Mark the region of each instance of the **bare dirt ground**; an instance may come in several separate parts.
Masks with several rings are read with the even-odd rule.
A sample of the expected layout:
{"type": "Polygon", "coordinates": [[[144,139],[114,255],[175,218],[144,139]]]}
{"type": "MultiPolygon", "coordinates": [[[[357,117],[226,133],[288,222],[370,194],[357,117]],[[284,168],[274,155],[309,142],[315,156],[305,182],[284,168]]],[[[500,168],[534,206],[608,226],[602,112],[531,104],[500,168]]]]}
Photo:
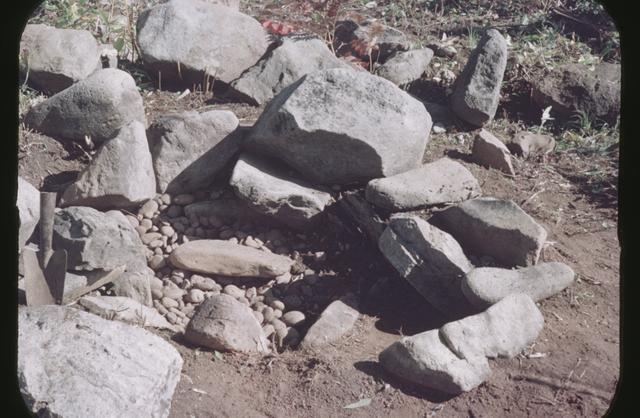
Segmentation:
{"type": "MultiPolygon", "coordinates": [[[[376,355],[402,335],[411,335],[441,326],[446,321],[388,266],[373,245],[363,237],[349,234],[329,223],[314,233],[308,249],[327,251],[327,261],[312,267],[333,273],[333,293],[352,291],[360,295],[362,314],[355,329],[345,339],[318,352],[291,350],[261,358],[235,354],[214,355],[211,351],[195,348],[165,333],[184,358],[183,373],[173,398],[171,417],[318,417],[341,416],[368,417],[486,417],[603,416],[608,409],[618,381],[620,366],[620,251],[617,228],[618,147],[596,148],[565,141],[564,131],[554,130],[559,146],[551,155],[527,160],[515,159],[515,178],[481,167],[467,161],[474,133],[452,122],[445,134],[433,134],[425,155],[425,162],[446,156],[461,162],[479,179],[484,195],[513,200],[545,227],[550,235],[540,261],[563,261],[576,271],[576,282],[563,292],[539,303],[546,324],[536,343],[514,359],[489,361],[493,372],[489,380],[473,391],[451,398],[398,381],[382,371],[376,355]],[[345,410],[346,406],[367,397],[372,400],[369,406],[345,410]]],[[[51,138],[22,129],[19,140],[18,172],[35,186],[47,190],[60,190],[89,162],[92,151],[60,143],[51,138]]],[[[150,122],[161,113],[177,110],[214,108],[233,110],[241,121],[249,123],[257,118],[261,109],[239,104],[215,102],[210,95],[192,94],[181,100],[178,93],[161,92],[152,88],[142,92],[150,122]]],[[[505,84],[498,118],[486,128],[505,139],[518,127],[529,127],[527,94],[517,80],[505,84]]],[[[307,24],[310,30],[322,31],[322,19],[296,19],[285,2],[246,2],[242,4],[244,11],[255,16],[285,19],[289,12],[293,24],[307,24]]],[[[438,36],[437,25],[450,24],[453,28],[483,21],[470,15],[455,22],[437,17],[413,34],[438,36]]],[[[464,64],[468,34],[461,34],[458,46],[461,55],[455,59],[464,64]]],[[[367,11],[360,2],[346,2],[363,13],[367,11]]],[[[408,22],[404,30],[419,27],[417,22],[408,22]]],[[[511,65],[506,76],[519,77],[511,65]]],[[[445,87],[429,86],[444,94],[445,87]]],[[[455,74],[462,68],[453,66],[455,74]]]]}

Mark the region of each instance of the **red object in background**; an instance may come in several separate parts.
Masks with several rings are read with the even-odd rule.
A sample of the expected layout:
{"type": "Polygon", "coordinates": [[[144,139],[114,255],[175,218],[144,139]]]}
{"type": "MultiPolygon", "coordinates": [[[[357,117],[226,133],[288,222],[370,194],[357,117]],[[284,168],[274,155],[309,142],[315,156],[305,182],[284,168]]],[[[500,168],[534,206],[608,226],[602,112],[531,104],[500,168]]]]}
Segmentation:
{"type": "Polygon", "coordinates": [[[270,20],[266,20],[262,22],[262,26],[270,32],[280,35],[286,35],[294,31],[293,27],[289,25],[277,22],[270,20]]]}

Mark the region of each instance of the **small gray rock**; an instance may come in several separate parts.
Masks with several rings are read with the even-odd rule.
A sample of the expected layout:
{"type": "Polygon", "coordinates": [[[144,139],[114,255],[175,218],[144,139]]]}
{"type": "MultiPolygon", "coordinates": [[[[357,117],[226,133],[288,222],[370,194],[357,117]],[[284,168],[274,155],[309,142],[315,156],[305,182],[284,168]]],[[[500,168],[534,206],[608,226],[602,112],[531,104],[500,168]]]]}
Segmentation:
{"type": "Polygon", "coordinates": [[[390,56],[399,51],[404,51],[409,49],[411,43],[407,36],[402,32],[397,29],[383,24],[378,19],[366,19],[359,22],[349,19],[336,22],[334,36],[334,48],[338,56],[349,55],[353,55],[367,62],[371,59],[374,62],[379,62],[384,63],[390,56]],[[357,47],[361,45],[371,45],[371,49],[357,47]]]}
{"type": "Polygon", "coordinates": [[[193,274],[190,279],[191,285],[195,288],[204,291],[221,290],[221,286],[216,283],[213,279],[195,274],[193,274]]]}
{"type": "Polygon", "coordinates": [[[492,257],[507,267],[522,266],[529,266],[537,263],[542,247],[546,241],[547,231],[512,201],[486,197],[469,200],[448,208],[434,215],[429,221],[435,225],[450,233],[470,252],[477,255],[484,255],[492,257]]]}
{"type": "Polygon", "coordinates": [[[504,298],[489,308],[484,312],[445,324],[440,330],[441,339],[461,358],[470,358],[476,356],[485,356],[491,358],[500,357],[513,358],[536,339],[544,324],[544,318],[531,298],[524,294],[513,294],[504,298]]]}
{"type": "Polygon", "coordinates": [[[199,305],[193,317],[187,326],[185,333],[185,339],[194,344],[221,351],[235,351],[249,353],[268,353],[268,342],[259,323],[253,315],[251,309],[245,306],[229,295],[220,294],[212,296],[199,305]]]}
{"type": "Polygon", "coordinates": [[[413,50],[403,52],[399,52],[395,54],[376,70],[376,75],[384,78],[399,86],[410,83],[420,78],[427,68],[434,54],[433,50],[426,48],[413,50]]]}
{"type": "Polygon", "coordinates": [[[237,196],[246,201],[256,210],[268,216],[272,216],[285,224],[295,228],[304,228],[318,221],[321,214],[332,198],[330,194],[317,189],[306,183],[293,178],[285,174],[284,170],[280,169],[264,160],[246,154],[242,154],[234,167],[230,182],[237,196]]]}
{"type": "Polygon", "coordinates": [[[18,243],[20,251],[32,235],[40,219],[40,194],[38,190],[23,178],[18,176],[17,198],[16,205],[18,209],[19,221],[19,238],[18,243]]]}
{"type": "Polygon", "coordinates": [[[284,313],[284,314],[281,319],[286,324],[290,326],[297,326],[303,323],[306,319],[304,313],[303,313],[299,311],[291,311],[284,313]]]}
{"type": "Polygon", "coordinates": [[[481,309],[485,309],[511,294],[520,293],[526,294],[536,302],[552,296],[566,288],[573,282],[575,275],[574,271],[565,264],[557,262],[548,262],[529,267],[512,270],[488,267],[476,268],[470,271],[462,282],[462,291],[470,302],[481,309]]]}
{"type": "Polygon", "coordinates": [[[171,193],[189,192],[209,186],[216,176],[239,151],[239,137],[232,134],[238,125],[238,119],[231,111],[221,110],[214,110],[201,113],[194,111],[187,111],[177,114],[171,114],[158,117],[148,129],[147,134],[159,191],[171,193]]]}
{"type": "Polygon", "coordinates": [[[475,126],[482,126],[495,116],[500,96],[500,90],[507,62],[507,43],[503,36],[495,29],[489,29],[481,39],[476,47],[472,52],[463,70],[455,81],[454,88],[450,101],[451,108],[458,117],[475,126]]]}
{"type": "Polygon", "coordinates": [[[353,328],[359,316],[357,299],[352,295],[347,295],[333,302],[324,310],[314,324],[310,327],[301,343],[301,347],[315,349],[337,341],[353,328]]]}
{"type": "Polygon", "coordinates": [[[447,158],[443,158],[436,161],[406,172],[389,177],[372,180],[368,183],[365,192],[366,199],[377,206],[390,211],[401,211],[414,209],[446,203],[455,203],[481,195],[481,190],[477,180],[462,164],[447,158]]]}
{"type": "Polygon", "coordinates": [[[199,289],[190,289],[186,296],[185,295],[185,300],[186,302],[196,304],[201,303],[205,300],[205,296],[203,291],[199,289]]]}
{"type": "Polygon", "coordinates": [[[133,121],[121,129],[115,138],[108,140],[98,151],[91,162],[80,174],[77,180],[64,191],[60,203],[61,207],[68,206],[88,206],[100,209],[123,208],[131,208],[155,196],[156,182],[144,126],[141,122],[133,121]]]}
{"type": "Polygon", "coordinates": [[[24,121],[26,126],[57,139],[70,140],[83,143],[88,135],[96,145],[116,136],[122,127],[134,120],[146,124],[143,102],[134,80],[128,73],[117,69],[103,69],[95,72],[90,76],[40,103],[32,107],[25,116],[24,121]]]}
{"type": "Polygon", "coordinates": [[[438,330],[431,330],[408,337],[403,337],[380,353],[379,358],[380,363],[385,370],[395,376],[427,388],[434,389],[449,394],[457,395],[471,390],[487,380],[491,372],[487,360],[484,356],[459,357],[442,342],[438,330]]]}
{"type": "Polygon", "coordinates": [[[113,282],[111,290],[115,296],[128,297],[146,306],[152,306],[152,297],[151,292],[150,279],[154,276],[154,272],[150,268],[146,267],[138,271],[126,271],[118,278],[113,282]]]}
{"type": "Polygon", "coordinates": [[[511,160],[511,154],[506,145],[492,134],[483,128],[476,136],[473,144],[472,153],[472,157],[473,161],[483,166],[497,169],[511,175],[515,174],[511,160]]]}

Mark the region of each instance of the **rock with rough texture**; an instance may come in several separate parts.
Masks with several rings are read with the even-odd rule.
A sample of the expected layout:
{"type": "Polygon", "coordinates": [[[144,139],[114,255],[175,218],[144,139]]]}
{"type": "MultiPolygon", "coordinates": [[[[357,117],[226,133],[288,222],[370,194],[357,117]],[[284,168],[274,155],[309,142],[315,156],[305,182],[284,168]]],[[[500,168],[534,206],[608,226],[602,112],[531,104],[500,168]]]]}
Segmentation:
{"type": "Polygon", "coordinates": [[[389,176],[418,167],[421,163],[431,127],[431,118],[421,103],[388,81],[365,72],[358,72],[347,69],[331,69],[315,72],[304,77],[282,91],[269,103],[246,139],[245,145],[254,151],[282,160],[313,182],[323,184],[342,184],[367,181],[373,178],[389,176]]]}
{"type": "Polygon", "coordinates": [[[367,19],[360,21],[357,19],[348,19],[336,22],[334,36],[334,48],[338,56],[348,55],[352,55],[367,62],[371,59],[374,62],[384,63],[390,56],[399,51],[405,51],[409,49],[411,43],[407,36],[399,30],[383,24],[376,19],[367,19]]]}
{"type": "Polygon", "coordinates": [[[476,268],[470,271],[462,282],[462,291],[469,301],[478,308],[485,309],[512,294],[520,293],[528,295],[534,302],[553,296],[569,286],[573,282],[575,275],[574,271],[567,265],[559,262],[549,262],[538,264],[534,266],[513,270],[488,267],[476,268]]]}
{"type": "Polygon", "coordinates": [[[116,136],[122,127],[135,120],[146,124],[143,102],[134,80],[129,74],[121,70],[108,68],[97,71],[87,78],[78,82],[44,101],[32,107],[25,116],[24,121],[26,126],[50,136],[65,140],[71,140],[84,143],[86,136],[90,137],[94,144],[98,144],[116,136]]]}
{"type": "Polygon", "coordinates": [[[461,282],[466,273],[473,268],[460,246],[452,236],[437,228],[415,215],[392,216],[390,223],[378,241],[378,246],[384,256],[398,272],[403,277],[431,304],[436,308],[447,315],[454,315],[463,314],[469,311],[471,307],[464,296],[460,288],[461,282]]]}
{"type": "Polygon", "coordinates": [[[505,144],[487,130],[483,129],[476,135],[474,140],[471,157],[473,161],[481,165],[499,170],[511,175],[515,174],[511,160],[511,154],[505,144]]]}
{"type": "Polygon", "coordinates": [[[376,69],[376,74],[392,82],[397,85],[402,85],[410,83],[420,78],[425,71],[431,60],[434,54],[433,50],[426,48],[413,50],[403,52],[399,52],[395,54],[382,65],[376,69]]]}
{"type": "Polygon", "coordinates": [[[302,341],[299,347],[315,349],[320,348],[326,345],[337,341],[353,328],[359,316],[357,299],[352,295],[347,295],[333,302],[324,310],[314,324],[310,327],[302,341]]]}
{"type": "Polygon", "coordinates": [[[205,0],[205,1],[210,3],[223,5],[227,7],[231,8],[235,10],[239,10],[240,0],[205,0]]]}
{"type": "Polygon", "coordinates": [[[215,4],[199,0],[172,0],[154,6],[142,12],[137,20],[137,41],[144,64],[153,77],[158,77],[161,83],[171,83],[190,88],[195,83],[200,84],[207,77],[229,83],[258,61],[266,51],[268,46],[266,30],[253,18],[223,5],[215,4]]]}
{"type": "Polygon", "coordinates": [[[103,144],[89,165],[80,174],[77,180],[64,191],[60,203],[61,207],[70,206],[88,206],[100,209],[123,208],[132,208],[154,197],[156,190],[156,181],[144,125],[137,121],[132,121],[121,129],[117,136],[103,144]]]}
{"type": "Polygon", "coordinates": [[[503,36],[495,29],[489,29],[472,52],[465,67],[456,80],[450,103],[452,109],[458,117],[475,126],[482,126],[495,116],[499,100],[501,86],[507,61],[507,43],[503,36]]]}
{"type": "Polygon", "coordinates": [[[541,107],[552,106],[552,116],[568,118],[573,117],[577,112],[582,112],[592,119],[600,119],[614,126],[620,113],[621,93],[621,64],[603,62],[596,65],[593,71],[586,65],[574,63],[566,64],[558,67],[550,74],[533,82],[532,99],[541,107]]]}
{"type": "Polygon", "coordinates": [[[214,216],[232,224],[236,221],[254,221],[259,220],[264,223],[271,219],[255,211],[250,204],[243,200],[232,194],[232,195],[219,198],[215,200],[208,200],[193,203],[184,207],[184,213],[186,217],[199,216],[203,216],[207,217],[214,216]]]}
{"type": "Polygon", "coordinates": [[[111,289],[115,296],[128,297],[146,306],[152,306],[152,298],[150,281],[154,274],[153,270],[147,266],[137,271],[126,271],[118,278],[113,283],[111,289]]]}
{"type": "Polygon", "coordinates": [[[68,254],[67,267],[71,270],[92,270],[97,269],[112,270],[124,264],[127,271],[139,271],[147,267],[145,249],[137,233],[123,214],[118,211],[111,211],[103,213],[89,207],[77,207],[73,206],[56,211],[54,218],[53,233],[53,248],[58,249],[66,249],[68,254]]]}
{"type": "Polygon", "coordinates": [[[523,266],[529,266],[537,263],[542,247],[546,241],[547,231],[512,201],[485,197],[466,201],[436,214],[430,219],[433,224],[448,232],[456,238],[466,250],[476,255],[483,255],[492,257],[506,267],[523,266]]]}
{"type": "Polygon", "coordinates": [[[232,134],[238,126],[238,119],[231,111],[221,110],[215,110],[206,112],[189,111],[161,116],[149,127],[147,132],[159,193],[184,193],[207,187],[214,180],[216,175],[227,165],[240,149],[239,138],[232,134]]]}
{"type": "Polygon", "coordinates": [[[454,395],[469,391],[473,389],[488,379],[491,373],[487,360],[484,356],[475,356],[467,358],[460,358],[449,349],[442,341],[437,330],[431,330],[408,337],[403,337],[380,353],[379,358],[380,363],[387,372],[403,380],[411,382],[427,388],[454,395]]]}
{"type": "Polygon", "coordinates": [[[19,221],[19,232],[18,243],[19,249],[23,248],[28,240],[32,235],[39,221],[40,215],[40,195],[38,190],[23,178],[18,176],[17,198],[16,205],[18,209],[19,221]]]}
{"type": "Polygon", "coordinates": [[[247,70],[237,79],[232,82],[230,93],[254,105],[260,105],[267,102],[285,88],[307,74],[320,70],[334,68],[349,68],[348,64],[344,63],[331,52],[323,41],[317,38],[300,39],[284,37],[278,46],[255,65],[247,70]]]}
{"type": "Polygon", "coordinates": [[[274,217],[285,224],[295,228],[305,228],[317,222],[326,206],[330,203],[332,198],[329,193],[319,190],[304,182],[288,176],[285,172],[266,161],[244,153],[238,160],[231,176],[230,183],[238,197],[250,203],[253,208],[263,214],[274,217]]]}
{"type": "Polygon", "coordinates": [[[162,418],[169,415],[173,393],[180,378],[183,361],[177,350],[163,339],[141,328],[119,322],[106,320],[92,314],[68,307],[49,305],[37,307],[18,307],[18,379],[21,393],[28,408],[39,416],[72,417],[115,417],[133,416],[162,418]]]}
{"type": "Polygon", "coordinates": [[[172,325],[156,310],[143,305],[136,301],[128,297],[110,296],[85,296],[78,300],[78,303],[88,311],[94,314],[110,320],[116,320],[144,327],[151,327],[176,331],[176,328],[172,325]]]}
{"type": "Polygon", "coordinates": [[[553,151],[555,147],[555,141],[551,136],[540,134],[536,134],[524,131],[515,134],[507,146],[513,154],[527,158],[534,155],[547,154],[553,151]]]}
{"type": "Polygon", "coordinates": [[[76,82],[86,78],[97,69],[101,67],[97,41],[88,30],[60,29],[41,24],[27,24],[23,32],[20,47],[20,68],[21,76],[33,87],[48,94],[55,94],[67,88],[76,82]]]}
{"type": "Polygon", "coordinates": [[[274,278],[289,272],[294,262],[290,258],[222,240],[199,240],[186,243],[173,250],[169,258],[170,263],[175,267],[199,273],[235,277],[274,278]]]}
{"type": "Polygon", "coordinates": [[[517,355],[529,345],[535,341],[544,324],[544,318],[530,297],[523,294],[513,294],[506,297],[489,308],[484,312],[445,324],[440,330],[440,336],[456,355],[466,358],[477,356],[485,356],[490,358],[501,357],[511,358],[517,355]]]}
{"type": "Polygon", "coordinates": [[[475,177],[462,164],[447,158],[443,158],[434,162],[426,164],[419,168],[404,172],[390,177],[371,180],[367,185],[365,192],[366,199],[377,206],[390,211],[403,211],[447,203],[455,203],[476,197],[481,196],[481,189],[475,177]]]}
{"type": "Polygon", "coordinates": [[[224,294],[219,294],[211,297],[204,301],[197,309],[185,331],[185,339],[194,344],[216,350],[265,354],[269,352],[268,342],[260,325],[253,315],[251,309],[231,296],[224,294]]]}

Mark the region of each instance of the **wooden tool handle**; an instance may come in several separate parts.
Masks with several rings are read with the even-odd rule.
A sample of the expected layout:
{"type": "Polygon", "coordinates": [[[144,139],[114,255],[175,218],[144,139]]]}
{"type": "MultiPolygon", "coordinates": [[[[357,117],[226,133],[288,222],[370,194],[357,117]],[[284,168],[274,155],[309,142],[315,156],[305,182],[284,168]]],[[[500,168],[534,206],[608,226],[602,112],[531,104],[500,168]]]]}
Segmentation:
{"type": "Polygon", "coordinates": [[[56,204],[56,192],[40,192],[40,247],[42,268],[44,269],[48,263],[53,252],[52,247],[53,223],[54,211],[56,204]]]}

